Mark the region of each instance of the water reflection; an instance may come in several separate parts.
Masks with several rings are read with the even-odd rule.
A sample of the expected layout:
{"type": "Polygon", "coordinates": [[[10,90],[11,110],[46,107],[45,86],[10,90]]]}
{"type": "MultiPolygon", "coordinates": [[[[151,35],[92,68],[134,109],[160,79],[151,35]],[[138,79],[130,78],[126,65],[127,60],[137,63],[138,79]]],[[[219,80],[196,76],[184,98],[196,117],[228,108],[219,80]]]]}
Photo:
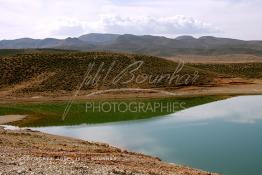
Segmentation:
{"type": "Polygon", "coordinates": [[[170,115],[172,118],[173,116],[172,121],[177,122],[185,122],[206,121],[212,119],[222,119],[226,121],[238,122],[243,123],[253,123],[257,121],[262,119],[262,96],[243,96],[241,97],[236,97],[225,100],[219,102],[215,102],[195,107],[170,115]]]}

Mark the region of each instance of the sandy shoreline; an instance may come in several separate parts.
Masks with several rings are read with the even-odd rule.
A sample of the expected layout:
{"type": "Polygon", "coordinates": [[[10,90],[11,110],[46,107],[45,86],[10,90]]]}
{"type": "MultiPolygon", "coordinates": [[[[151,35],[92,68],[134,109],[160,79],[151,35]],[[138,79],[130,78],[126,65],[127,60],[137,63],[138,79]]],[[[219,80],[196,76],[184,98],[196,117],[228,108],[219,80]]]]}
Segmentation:
{"type": "Polygon", "coordinates": [[[148,175],[167,175],[171,174],[182,175],[215,175],[215,173],[210,173],[184,166],[162,162],[159,158],[152,157],[137,153],[130,152],[104,144],[85,141],[71,138],[52,135],[29,130],[7,130],[0,126],[0,147],[1,151],[0,156],[0,173],[5,174],[82,174],[113,175],[117,174],[148,175]]]}
{"type": "Polygon", "coordinates": [[[0,125],[2,125],[17,121],[24,119],[26,116],[27,115],[3,115],[5,116],[0,116],[0,125]]]}

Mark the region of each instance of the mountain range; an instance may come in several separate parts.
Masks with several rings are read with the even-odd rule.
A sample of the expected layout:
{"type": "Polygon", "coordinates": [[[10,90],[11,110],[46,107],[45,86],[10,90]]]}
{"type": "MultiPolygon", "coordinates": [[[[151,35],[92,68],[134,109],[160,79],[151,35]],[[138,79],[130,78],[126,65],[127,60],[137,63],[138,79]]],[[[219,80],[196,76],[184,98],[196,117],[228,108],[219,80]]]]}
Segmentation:
{"type": "Polygon", "coordinates": [[[226,38],[221,38],[210,36],[204,36],[199,38],[195,38],[191,36],[180,36],[174,39],[158,36],[146,35],[140,36],[128,34],[121,35],[115,34],[107,34],[91,33],[75,38],[58,39],[52,38],[40,39],[24,38],[12,40],[0,40],[0,49],[41,49],[45,48],[60,49],[70,50],[91,51],[99,51],[122,52],[143,54],[159,56],[172,56],[184,54],[209,55],[234,54],[245,54],[262,55],[262,41],[248,41],[226,38]]]}

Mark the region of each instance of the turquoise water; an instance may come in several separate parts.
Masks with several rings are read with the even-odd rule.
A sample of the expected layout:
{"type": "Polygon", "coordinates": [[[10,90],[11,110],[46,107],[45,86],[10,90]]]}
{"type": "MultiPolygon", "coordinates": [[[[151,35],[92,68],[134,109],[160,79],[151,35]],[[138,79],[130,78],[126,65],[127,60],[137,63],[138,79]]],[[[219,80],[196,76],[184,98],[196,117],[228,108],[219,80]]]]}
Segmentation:
{"type": "Polygon", "coordinates": [[[195,107],[160,118],[128,122],[109,123],[109,124],[68,126],[33,128],[41,131],[54,134],[108,143],[115,146],[130,150],[160,157],[163,160],[215,172],[221,173],[227,175],[262,175],[262,96],[242,96],[207,104],[195,107]]]}

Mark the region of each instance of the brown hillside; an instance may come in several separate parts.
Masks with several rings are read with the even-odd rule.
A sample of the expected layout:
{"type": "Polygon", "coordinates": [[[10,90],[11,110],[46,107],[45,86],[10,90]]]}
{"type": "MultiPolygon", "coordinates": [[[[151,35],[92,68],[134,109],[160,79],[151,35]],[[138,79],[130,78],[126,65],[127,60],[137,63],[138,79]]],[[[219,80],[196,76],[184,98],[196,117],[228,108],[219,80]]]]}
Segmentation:
{"type": "Polygon", "coordinates": [[[201,86],[210,84],[217,74],[201,70],[201,69],[188,66],[183,67],[177,63],[159,58],[155,57],[139,55],[105,53],[91,52],[87,53],[73,52],[66,52],[62,53],[40,53],[22,54],[11,56],[7,56],[0,59],[0,87],[2,91],[13,94],[39,92],[45,92],[47,93],[56,91],[63,92],[69,92],[78,89],[88,70],[90,70],[89,75],[81,90],[107,89],[126,88],[179,88],[191,85],[201,86]],[[114,82],[124,69],[136,62],[136,65],[131,66],[129,70],[115,83],[114,82]],[[90,83],[90,78],[98,77],[101,76],[100,79],[90,83]],[[134,73],[135,80],[129,72],[135,69],[136,67],[137,69],[134,73]],[[141,62],[141,67],[137,68],[138,64],[137,60],[141,62]],[[123,83],[130,79],[134,80],[127,83],[123,83]],[[107,73],[109,69],[111,69],[110,73],[107,73]],[[93,64],[92,69],[90,66],[93,64]]]}

